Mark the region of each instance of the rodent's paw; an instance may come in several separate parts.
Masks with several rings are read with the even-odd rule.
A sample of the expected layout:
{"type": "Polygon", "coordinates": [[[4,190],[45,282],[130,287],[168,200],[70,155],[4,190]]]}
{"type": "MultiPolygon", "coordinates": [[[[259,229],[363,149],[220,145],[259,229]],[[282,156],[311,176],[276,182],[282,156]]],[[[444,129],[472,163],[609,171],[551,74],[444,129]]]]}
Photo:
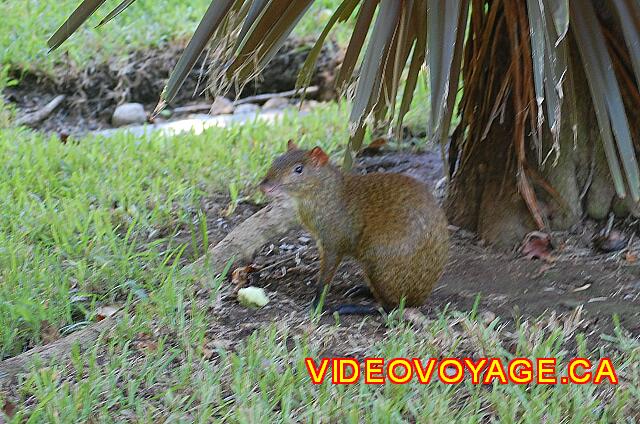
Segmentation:
{"type": "Polygon", "coordinates": [[[378,306],[370,305],[348,304],[343,304],[331,309],[330,313],[337,313],[340,315],[376,315],[383,314],[381,310],[378,306]]]}

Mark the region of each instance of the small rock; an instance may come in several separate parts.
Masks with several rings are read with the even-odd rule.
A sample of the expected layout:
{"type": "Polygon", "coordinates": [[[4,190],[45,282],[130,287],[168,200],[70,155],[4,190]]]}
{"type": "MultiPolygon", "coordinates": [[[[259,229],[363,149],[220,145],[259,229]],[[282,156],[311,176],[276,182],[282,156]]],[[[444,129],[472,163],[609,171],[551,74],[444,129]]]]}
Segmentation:
{"type": "Polygon", "coordinates": [[[217,96],[212,104],[209,112],[211,115],[215,115],[230,114],[234,113],[234,107],[233,102],[225,97],[217,96]]]}
{"type": "Polygon", "coordinates": [[[237,106],[235,109],[235,114],[239,114],[254,113],[258,112],[261,108],[257,105],[252,103],[247,103],[237,106]]]}
{"type": "Polygon", "coordinates": [[[302,102],[302,104],[299,103],[297,104],[301,111],[305,112],[309,112],[320,104],[318,101],[314,100],[306,100],[302,102]]]}
{"type": "Polygon", "coordinates": [[[147,122],[147,115],[142,104],[136,103],[127,103],[117,106],[112,116],[112,122],[113,126],[118,127],[133,124],[141,124],[147,122]]]}
{"type": "Polygon", "coordinates": [[[263,109],[266,110],[278,110],[283,109],[289,106],[289,101],[285,98],[281,98],[275,97],[270,99],[263,105],[263,109]]]}

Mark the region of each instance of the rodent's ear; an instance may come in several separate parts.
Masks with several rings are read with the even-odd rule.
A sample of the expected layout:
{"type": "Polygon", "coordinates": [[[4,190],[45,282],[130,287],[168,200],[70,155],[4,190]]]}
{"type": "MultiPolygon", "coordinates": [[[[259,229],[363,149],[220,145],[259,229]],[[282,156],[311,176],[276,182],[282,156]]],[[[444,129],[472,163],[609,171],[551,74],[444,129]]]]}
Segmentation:
{"type": "Polygon", "coordinates": [[[287,143],[287,150],[289,151],[293,150],[297,150],[298,148],[297,144],[291,139],[289,139],[287,143]]]}
{"type": "Polygon", "coordinates": [[[323,166],[327,164],[329,160],[328,156],[321,148],[316,146],[310,152],[310,158],[313,163],[317,166],[323,166]]]}

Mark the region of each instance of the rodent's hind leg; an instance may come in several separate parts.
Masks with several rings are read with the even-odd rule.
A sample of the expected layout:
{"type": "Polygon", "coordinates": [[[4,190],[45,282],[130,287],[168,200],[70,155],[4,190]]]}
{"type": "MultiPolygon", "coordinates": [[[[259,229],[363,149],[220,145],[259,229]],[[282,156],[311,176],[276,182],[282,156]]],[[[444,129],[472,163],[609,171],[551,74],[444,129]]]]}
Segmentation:
{"type": "Polygon", "coordinates": [[[361,297],[370,298],[374,298],[373,293],[368,285],[364,284],[360,284],[350,288],[344,292],[344,297],[348,298],[361,297]]]}
{"type": "Polygon", "coordinates": [[[326,291],[328,292],[328,288],[343,257],[329,252],[336,251],[333,249],[328,252],[327,253],[322,244],[319,244],[320,257],[321,259],[320,268],[316,285],[316,291],[311,307],[312,311],[316,311],[326,287],[326,291]]]}

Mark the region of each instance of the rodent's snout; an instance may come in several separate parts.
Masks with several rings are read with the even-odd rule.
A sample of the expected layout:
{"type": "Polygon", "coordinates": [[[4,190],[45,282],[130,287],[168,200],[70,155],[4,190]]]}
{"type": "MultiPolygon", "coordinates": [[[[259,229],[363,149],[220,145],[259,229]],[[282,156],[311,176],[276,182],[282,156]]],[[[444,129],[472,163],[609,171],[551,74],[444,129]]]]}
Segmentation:
{"type": "Polygon", "coordinates": [[[259,187],[262,192],[267,195],[273,194],[276,190],[277,189],[277,185],[272,182],[271,182],[265,178],[260,184],[259,187]]]}

